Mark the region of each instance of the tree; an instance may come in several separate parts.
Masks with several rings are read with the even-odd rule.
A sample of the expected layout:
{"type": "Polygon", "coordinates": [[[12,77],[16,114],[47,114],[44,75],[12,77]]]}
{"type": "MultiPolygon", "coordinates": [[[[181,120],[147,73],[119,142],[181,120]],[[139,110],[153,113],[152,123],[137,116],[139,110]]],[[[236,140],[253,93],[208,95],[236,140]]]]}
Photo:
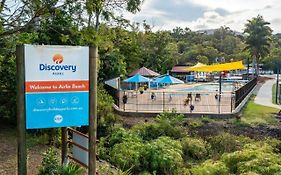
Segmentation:
{"type": "Polygon", "coordinates": [[[265,21],[262,16],[258,15],[259,16],[255,17],[250,20],[247,21],[249,22],[245,25],[246,27],[244,30],[244,34],[246,34],[246,41],[247,47],[246,45],[245,50],[249,50],[251,52],[253,59],[253,64],[255,67],[256,72],[255,73],[257,77],[259,74],[259,61],[269,53],[269,50],[271,41],[272,29],[268,26],[270,23],[265,21]]]}

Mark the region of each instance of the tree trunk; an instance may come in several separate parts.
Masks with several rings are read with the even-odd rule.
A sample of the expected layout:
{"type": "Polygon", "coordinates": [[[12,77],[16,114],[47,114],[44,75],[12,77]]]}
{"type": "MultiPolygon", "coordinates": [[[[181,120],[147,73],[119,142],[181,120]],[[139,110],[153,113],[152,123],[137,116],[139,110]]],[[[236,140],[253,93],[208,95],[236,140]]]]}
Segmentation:
{"type": "Polygon", "coordinates": [[[253,65],[252,65],[255,70],[255,75],[254,73],[255,77],[258,77],[259,73],[259,67],[258,69],[259,65],[258,67],[258,61],[257,54],[256,50],[254,50],[253,57],[253,65]]]}

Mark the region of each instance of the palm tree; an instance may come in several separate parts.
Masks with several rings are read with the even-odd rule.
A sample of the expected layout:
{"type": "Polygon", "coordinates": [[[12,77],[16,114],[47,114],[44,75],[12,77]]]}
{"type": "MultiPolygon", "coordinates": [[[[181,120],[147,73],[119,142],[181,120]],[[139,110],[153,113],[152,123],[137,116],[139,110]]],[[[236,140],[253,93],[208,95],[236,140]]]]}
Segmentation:
{"type": "Polygon", "coordinates": [[[246,45],[245,50],[249,50],[253,59],[253,65],[255,69],[255,73],[257,77],[259,74],[259,60],[269,54],[270,50],[269,51],[271,41],[272,29],[268,26],[270,23],[265,21],[261,15],[257,15],[259,16],[253,18],[247,21],[249,22],[245,25],[244,34],[246,34],[246,45]]]}

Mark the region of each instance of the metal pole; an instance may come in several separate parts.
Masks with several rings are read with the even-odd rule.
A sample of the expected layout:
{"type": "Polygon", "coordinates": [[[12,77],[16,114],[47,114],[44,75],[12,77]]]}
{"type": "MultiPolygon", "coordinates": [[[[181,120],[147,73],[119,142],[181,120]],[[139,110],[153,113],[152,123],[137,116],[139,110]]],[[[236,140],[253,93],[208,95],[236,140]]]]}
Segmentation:
{"type": "Polygon", "coordinates": [[[165,92],[163,92],[163,113],[165,109],[165,103],[164,105],[165,101],[165,92]]]}
{"type": "Polygon", "coordinates": [[[231,92],[231,108],[230,112],[232,113],[233,105],[233,97],[231,92]]]}
{"type": "Polygon", "coordinates": [[[221,111],[220,109],[221,107],[220,108],[221,101],[222,87],[222,79],[221,72],[219,72],[219,115],[221,111]]]}
{"type": "Polygon", "coordinates": [[[26,139],[26,126],[25,105],[25,75],[24,50],[24,46],[17,46],[16,51],[16,56],[17,76],[17,134],[18,154],[18,175],[26,175],[27,173],[27,160],[26,139]]]}
{"type": "Polygon", "coordinates": [[[67,163],[67,151],[68,153],[67,144],[67,140],[68,136],[67,129],[66,127],[62,127],[61,129],[62,135],[62,139],[61,137],[62,141],[61,160],[62,165],[68,164],[67,163]]]}
{"type": "Polygon", "coordinates": [[[89,150],[89,154],[88,161],[89,159],[88,169],[89,167],[88,174],[91,175],[95,175],[96,173],[96,146],[97,126],[97,67],[98,51],[98,47],[96,46],[91,46],[89,52],[89,81],[90,93],[89,102],[90,100],[89,106],[90,104],[89,109],[90,110],[89,115],[89,146],[88,144],[89,150]]]}
{"type": "Polygon", "coordinates": [[[279,87],[278,89],[279,85],[279,69],[277,69],[277,74],[276,87],[276,96],[275,103],[278,104],[278,91],[279,87]]]}
{"type": "MultiPolygon", "coordinates": [[[[123,103],[123,108],[125,112],[125,107],[126,103],[123,103]]],[[[124,92],[123,96],[127,95],[125,94],[125,89],[124,92]]],[[[129,96],[127,96],[127,97],[128,97],[129,96]]],[[[128,101],[128,98],[127,99],[128,101]]],[[[123,99],[122,98],[122,100],[123,100],[123,99]]]]}
{"type": "Polygon", "coordinates": [[[138,91],[136,91],[136,112],[138,112],[138,91]]]}

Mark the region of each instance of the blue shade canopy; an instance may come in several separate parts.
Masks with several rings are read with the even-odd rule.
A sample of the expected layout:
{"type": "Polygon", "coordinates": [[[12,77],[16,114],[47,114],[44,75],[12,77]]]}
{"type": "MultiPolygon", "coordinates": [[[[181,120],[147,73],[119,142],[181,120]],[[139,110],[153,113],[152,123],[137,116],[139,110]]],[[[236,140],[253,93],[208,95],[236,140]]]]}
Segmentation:
{"type": "Polygon", "coordinates": [[[160,83],[173,84],[181,84],[185,83],[183,81],[169,75],[164,75],[164,76],[157,78],[152,82],[160,83]]]}
{"type": "Polygon", "coordinates": [[[143,75],[137,74],[125,80],[124,81],[124,82],[133,83],[149,82],[152,81],[150,79],[142,76],[143,75]]]}

